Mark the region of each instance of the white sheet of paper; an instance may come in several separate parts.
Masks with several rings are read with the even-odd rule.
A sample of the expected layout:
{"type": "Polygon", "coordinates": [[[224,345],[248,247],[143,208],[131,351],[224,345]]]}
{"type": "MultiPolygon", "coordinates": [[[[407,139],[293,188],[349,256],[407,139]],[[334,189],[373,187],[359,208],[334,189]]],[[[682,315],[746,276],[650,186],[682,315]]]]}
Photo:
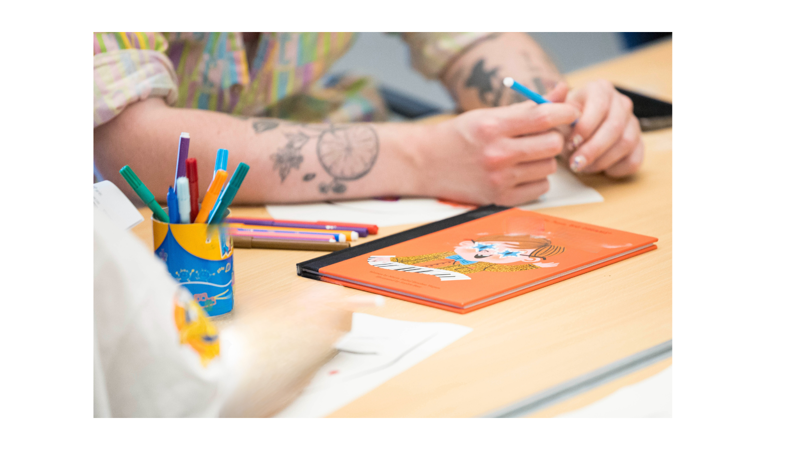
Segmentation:
{"type": "Polygon", "coordinates": [[[116,185],[109,181],[105,180],[94,184],[93,193],[95,207],[107,214],[111,219],[125,229],[129,229],[143,221],[143,217],[131,202],[121,191],[116,185]]]}
{"type": "Polygon", "coordinates": [[[341,352],[319,370],[301,396],[275,417],[323,417],[332,413],[442,349],[472,331],[469,327],[454,324],[413,322],[382,318],[354,312],[351,332],[336,344],[341,352]]]}
{"type": "MultiPolygon", "coordinates": [[[[267,205],[268,213],[278,219],[291,220],[344,222],[374,224],[380,227],[416,223],[425,223],[437,221],[467,212],[471,208],[452,205],[435,199],[421,198],[402,198],[395,201],[379,200],[338,201],[319,203],[292,205],[267,205]]],[[[559,165],[556,173],[549,177],[550,190],[538,200],[532,203],[520,206],[521,209],[532,210],[569,205],[599,202],[603,202],[603,197],[595,190],[582,184],[580,180],[567,169],[559,165]]]]}
{"type": "Polygon", "coordinates": [[[561,418],[617,418],[672,417],[672,379],[670,366],[659,373],[637,383],[620,389],[605,398],[579,409],[557,416],[561,418]]]}
{"type": "Polygon", "coordinates": [[[549,191],[542,196],[536,201],[528,204],[519,206],[520,209],[529,210],[534,210],[553,207],[601,202],[605,199],[594,189],[585,185],[571,172],[566,168],[558,164],[556,173],[548,177],[550,185],[549,191]]]}

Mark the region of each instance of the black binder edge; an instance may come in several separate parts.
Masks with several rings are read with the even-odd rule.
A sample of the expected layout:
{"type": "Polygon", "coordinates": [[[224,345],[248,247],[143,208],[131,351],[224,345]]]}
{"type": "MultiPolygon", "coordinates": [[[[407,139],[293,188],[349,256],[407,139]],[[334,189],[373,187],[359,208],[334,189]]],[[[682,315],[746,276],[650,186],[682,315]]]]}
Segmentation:
{"type": "Polygon", "coordinates": [[[338,251],[296,264],[298,276],[317,280],[321,278],[319,272],[321,268],[393,245],[477,219],[510,209],[510,207],[495,205],[487,205],[462,214],[408,230],[366,243],[338,251]]]}

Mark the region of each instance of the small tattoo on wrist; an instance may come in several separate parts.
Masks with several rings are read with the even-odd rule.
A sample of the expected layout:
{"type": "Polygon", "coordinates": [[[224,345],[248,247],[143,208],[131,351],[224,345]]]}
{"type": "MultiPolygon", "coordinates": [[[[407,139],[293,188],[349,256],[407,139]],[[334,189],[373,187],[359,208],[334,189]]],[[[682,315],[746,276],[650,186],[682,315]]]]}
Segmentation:
{"type": "Polygon", "coordinates": [[[279,120],[269,119],[258,119],[253,122],[252,126],[256,134],[257,134],[277,128],[280,124],[279,120]]]}

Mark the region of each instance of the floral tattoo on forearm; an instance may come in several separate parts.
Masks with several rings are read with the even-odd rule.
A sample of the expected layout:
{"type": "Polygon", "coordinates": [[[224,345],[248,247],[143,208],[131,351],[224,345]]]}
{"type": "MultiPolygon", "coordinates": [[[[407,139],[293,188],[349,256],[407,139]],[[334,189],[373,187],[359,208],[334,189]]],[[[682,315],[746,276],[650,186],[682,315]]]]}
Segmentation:
{"type": "MultiPolygon", "coordinates": [[[[324,194],[330,193],[341,194],[347,190],[346,182],[357,180],[368,174],[375,165],[379,152],[379,139],[374,127],[368,124],[298,124],[284,123],[271,119],[255,119],[252,124],[254,131],[257,135],[270,130],[281,129],[286,139],[286,143],[279,147],[270,157],[273,163],[273,170],[278,172],[282,183],[291,175],[292,171],[300,172],[305,159],[303,152],[309,142],[315,142],[316,156],[325,173],[330,176],[331,180],[319,180],[318,191],[324,194]]],[[[314,172],[308,172],[301,177],[305,183],[317,179],[318,174],[314,172]]]]}

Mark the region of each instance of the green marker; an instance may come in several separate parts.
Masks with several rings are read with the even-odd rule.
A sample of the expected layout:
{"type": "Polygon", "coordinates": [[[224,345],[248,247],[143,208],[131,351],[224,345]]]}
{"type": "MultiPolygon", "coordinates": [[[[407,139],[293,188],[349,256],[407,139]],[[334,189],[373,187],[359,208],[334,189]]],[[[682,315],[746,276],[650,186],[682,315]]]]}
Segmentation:
{"type": "Polygon", "coordinates": [[[166,213],[156,201],[153,195],[128,165],[125,165],[120,171],[121,174],[145,204],[151,209],[154,214],[155,218],[163,222],[170,223],[169,218],[166,213]]]}
{"type": "Polygon", "coordinates": [[[210,215],[209,224],[216,224],[222,222],[222,221],[229,206],[232,202],[240,187],[249,169],[248,165],[244,163],[239,163],[230,181],[219,198],[217,205],[210,215]]]}

